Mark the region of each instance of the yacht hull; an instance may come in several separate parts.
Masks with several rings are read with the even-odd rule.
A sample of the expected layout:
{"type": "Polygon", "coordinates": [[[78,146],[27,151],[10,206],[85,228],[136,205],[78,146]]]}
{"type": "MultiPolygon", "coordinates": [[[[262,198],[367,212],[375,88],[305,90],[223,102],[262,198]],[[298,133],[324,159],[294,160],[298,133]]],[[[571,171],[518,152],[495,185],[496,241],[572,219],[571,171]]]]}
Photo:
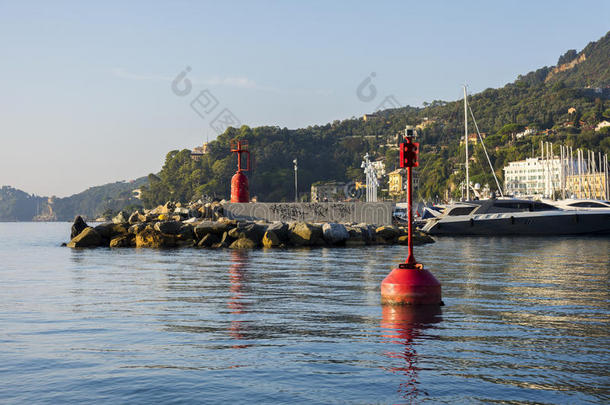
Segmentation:
{"type": "Polygon", "coordinates": [[[422,230],[431,235],[486,235],[490,236],[499,235],[555,235],[610,234],[610,212],[573,211],[569,212],[540,212],[469,215],[432,219],[428,221],[422,230]]]}

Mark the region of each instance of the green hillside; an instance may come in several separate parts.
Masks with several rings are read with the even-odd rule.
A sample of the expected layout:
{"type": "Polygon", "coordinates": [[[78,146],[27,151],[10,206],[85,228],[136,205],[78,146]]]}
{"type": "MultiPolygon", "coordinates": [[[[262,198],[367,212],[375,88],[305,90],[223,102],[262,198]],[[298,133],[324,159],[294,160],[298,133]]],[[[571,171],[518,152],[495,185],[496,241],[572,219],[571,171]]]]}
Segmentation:
{"type": "MultiPolygon", "coordinates": [[[[420,179],[419,198],[429,200],[449,194],[458,195],[457,185],[464,179],[463,169],[464,153],[458,145],[463,132],[463,99],[451,102],[437,101],[426,103],[423,108],[407,107],[378,112],[373,120],[351,119],[294,130],[276,127],[230,128],[210,144],[210,152],[197,161],[190,159],[190,150],[172,151],[167,154],[165,163],[159,174],[149,176],[149,186],[142,198],[149,207],[170,200],[185,201],[205,195],[225,198],[229,197],[230,179],[235,170],[236,159],[229,151],[229,141],[234,138],[247,139],[255,160],[254,171],[249,175],[251,194],[261,201],[290,201],[294,196],[292,159],[298,158],[300,192],[307,193],[312,183],[327,180],[363,180],[363,174],[360,166],[363,154],[368,153],[375,159],[384,158],[389,172],[397,165],[396,134],[403,132],[405,126],[426,123],[425,129],[418,131],[421,148],[419,175],[420,179]]],[[[497,175],[502,179],[502,168],[507,162],[531,156],[541,140],[610,153],[610,138],[607,131],[594,132],[594,125],[610,116],[610,32],[598,41],[589,43],[581,52],[570,50],[560,57],[557,66],[542,68],[522,76],[500,89],[489,89],[468,98],[481,132],[487,133],[486,144],[497,175]],[[516,140],[514,135],[526,127],[534,128],[538,133],[516,140]],[[569,115],[569,108],[577,110],[569,115]]],[[[494,186],[480,146],[474,149],[474,161],[471,167],[471,181],[494,186]]]]}
{"type": "Polygon", "coordinates": [[[2,186],[0,189],[0,221],[30,221],[39,211],[41,204],[45,204],[47,201],[47,197],[39,197],[8,186],[2,186]]]}
{"type": "Polygon", "coordinates": [[[80,215],[90,218],[95,218],[106,213],[113,213],[130,206],[136,206],[141,205],[141,201],[133,196],[132,191],[146,184],[146,177],[142,177],[130,182],[118,182],[92,187],[80,193],[68,197],[56,199],[53,206],[58,220],[72,220],[76,215],[80,215]]]}
{"type": "Polygon", "coordinates": [[[65,198],[51,198],[32,195],[20,190],[7,186],[0,187],[0,221],[30,221],[35,219],[42,220],[51,220],[68,221],[73,219],[78,214],[92,219],[105,213],[115,212],[124,208],[141,204],[140,200],[133,197],[132,191],[146,183],[147,179],[143,177],[131,182],[118,182],[92,187],[80,193],[65,198]]]}

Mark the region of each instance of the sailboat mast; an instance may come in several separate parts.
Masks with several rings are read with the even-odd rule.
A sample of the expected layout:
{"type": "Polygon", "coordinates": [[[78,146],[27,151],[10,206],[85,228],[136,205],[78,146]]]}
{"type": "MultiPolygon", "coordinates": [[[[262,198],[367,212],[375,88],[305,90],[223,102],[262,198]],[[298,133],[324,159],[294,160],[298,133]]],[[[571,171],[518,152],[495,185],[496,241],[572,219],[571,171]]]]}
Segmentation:
{"type": "Polygon", "coordinates": [[[464,96],[464,117],[465,121],[464,125],[465,131],[465,150],[466,158],[465,162],[466,184],[466,201],[470,200],[469,181],[469,160],[468,141],[467,106],[467,98],[466,85],[463,86],[464,96]]]}

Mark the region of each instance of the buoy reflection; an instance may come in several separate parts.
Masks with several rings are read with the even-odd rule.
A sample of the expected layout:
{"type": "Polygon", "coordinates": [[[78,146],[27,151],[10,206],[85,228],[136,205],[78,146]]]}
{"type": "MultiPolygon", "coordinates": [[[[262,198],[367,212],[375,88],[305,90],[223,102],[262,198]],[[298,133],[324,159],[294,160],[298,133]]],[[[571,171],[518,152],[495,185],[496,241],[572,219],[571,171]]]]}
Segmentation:
{"type": "Polygon", "coordinates": [[[381,327],[384,328],[383,337],[392,339],[388,342],[402,346],[401,350],[384,352],[384,355],[392,359],[400,359],[400,362],[404,361],[404,365],[384,368],[395,374],[400,374],[404,376],[397,390],[400,396],[411,403],[416,399],[419,393],[418,384],[418,374],[419,370],[417,366],[418,361],[415,340],[424,334],[423,330],[434,327],[433,325],[442,321],[442,312],[440,306],[383,305],[381,327]]]}
{"type": "MultiPolygon", "coordinates": [[[[237,315],[244,313],[247,303],[242,299],[244,287],[246,280],[246,273],[248,262],[248,252],[240,250],[231,250],[231,265],[229,269],[230,290],[232,295],[227,304],[231,314],[237,315]]],[[[229,335],[234,339],[240,341],[244,339],[243,329],[245,321],[232,318],[229,329],[229,335]]],[[[234,348],[245,348],[250,345],[239,344],[231,346],[234,348]]]]}

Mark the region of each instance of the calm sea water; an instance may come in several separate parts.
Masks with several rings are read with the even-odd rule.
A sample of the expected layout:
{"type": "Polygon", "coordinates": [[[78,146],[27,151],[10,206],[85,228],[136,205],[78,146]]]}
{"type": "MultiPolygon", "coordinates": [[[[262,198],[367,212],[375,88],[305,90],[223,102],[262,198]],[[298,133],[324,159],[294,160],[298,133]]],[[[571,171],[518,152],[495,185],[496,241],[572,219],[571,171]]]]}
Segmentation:
{"type": "Polygon", "coordinates": [[[392,267],[406,258],[405,247],[376,247],[335,249],[234,251],[105,249],[73,250],[58,246],[69,235],[70,223],[0,223],[0,403],[297,403],[318,404],[341,403],[470,403],[553,404],[608,403],[610,399],[610,238],[439,238],[436,244],[416,247],[415,256],[441,280],[445,305],[439,313],[381,311],[378,286],[392,267]]]}

